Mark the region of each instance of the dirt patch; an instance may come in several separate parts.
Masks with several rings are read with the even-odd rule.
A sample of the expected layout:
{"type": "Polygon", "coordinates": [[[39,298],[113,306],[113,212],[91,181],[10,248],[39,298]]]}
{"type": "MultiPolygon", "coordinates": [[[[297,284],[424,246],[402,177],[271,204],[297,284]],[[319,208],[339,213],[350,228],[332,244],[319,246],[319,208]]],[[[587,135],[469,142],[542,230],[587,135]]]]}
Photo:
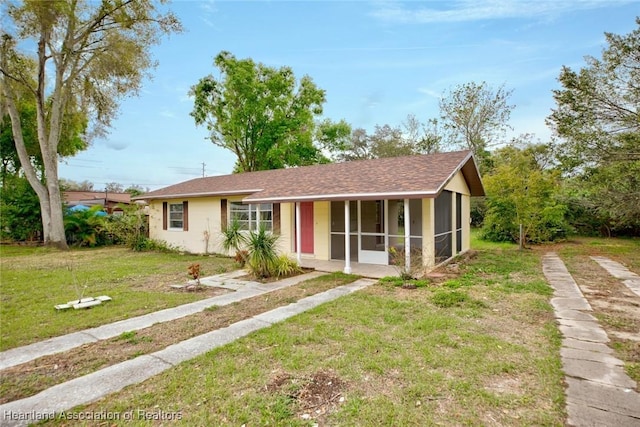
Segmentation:
{"type": "Polygon", "coordinates": [[[294,376],[284,372],[277,372],[265,387],[267,394],[280,393],[290,399],[295,407],[296,413],[302,419],[312,419],[320,424],[324,417],[335,410],[344,400],[343,394],[347,388],[347,383],[331,371],[321,370],[307,376],[294,376]]]}
{"type": "MultiPolygon", "coordinates": [[[[221,307],[214,306],[202,312],[180,319],[155,325],[138,331],[125,332],[121,336],[89,344],[61,353],[43,357],[30,362],[3,370],[0,379],[0,404],[27,397],[54,385],[139,356],[157,351],[177,342],[221,328],[264,312],[346,283],[344,279],[306,282],[290,287],[221,307]]],[[[212,288],[204,292],[212,292],[219,288],[212,288]]],[[[185,292],[180,289],[175,292],[185,292]]]]}

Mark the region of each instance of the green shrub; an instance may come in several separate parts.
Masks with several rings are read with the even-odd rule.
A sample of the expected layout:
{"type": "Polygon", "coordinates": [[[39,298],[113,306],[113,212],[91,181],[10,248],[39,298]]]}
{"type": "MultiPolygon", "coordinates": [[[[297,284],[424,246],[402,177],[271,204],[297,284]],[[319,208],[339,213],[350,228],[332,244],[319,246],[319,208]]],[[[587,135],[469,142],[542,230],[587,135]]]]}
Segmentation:
{"type": "Polygon", "coordinates": [[[0,188],[0,237],[17,241],[30,241],[39,240],[42,233],[42,221],[39,201],[35,192],[29,184],[27,180],[23,178],[7,175],[3,184],[0,188]]]}
{"type": "Polygon", "coordinates": [[[93,247],[104,245],[110,242],[108,234],[105,227],[105,218],[102,212],[102,206],[97,205],[85,210],[79,210],[66,213],[64,219],[65,233],[68,245],[85,246],[93,247]]]}
{"type": "Polygon", "coordinates": [[[123,210],[123,215],[112,215],[106,218],[105,223],[105,229],[111,240],[114,244],[122,244],[136,251],[141,251],[145,250],[148,231],[148,226],[146,217],[141,209],[136,205],[120,205],[123,210]]]}

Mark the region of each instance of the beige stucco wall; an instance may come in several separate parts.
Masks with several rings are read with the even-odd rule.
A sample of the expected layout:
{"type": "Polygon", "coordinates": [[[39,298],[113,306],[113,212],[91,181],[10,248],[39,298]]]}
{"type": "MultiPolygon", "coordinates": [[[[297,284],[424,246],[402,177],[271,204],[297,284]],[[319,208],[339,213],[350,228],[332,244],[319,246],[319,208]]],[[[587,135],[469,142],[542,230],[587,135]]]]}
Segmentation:
{"type": "Polygon", "coordinates": [[[220,234],[221,230],[220,225],[220,198],[207,198],[164,200],[152,201],[149,206],[150,214],[149,221],[149,230],[150,238],[163,241],[182,250],[193,253],[222,252],[220,234]],[[181,203],[188,200],[188,213],[189,231],[180,230],[162,230],[162,206],[165,201],[169,203],[181,203]],[[208,250],[204,233],[207,229],[210,234],[208,250]]]}
{"type": "Polygon", "coordinates": [[[444,189],[447,190],[465,195],[470,195],[470,191],[462,172],[458,172],[449,182],[444,189]]]}
{"type": "Polygon", "coordinates": [[[295,220],[295,203],[281,203],[281,234],[278,245],[280,251],[285,254],[291,254],[294,252],[295,220]]]}
{"type": "Polygon", "coordinates": [[[314,254],[316,259],[325,260],[329,260],[330,254],[330,202],[326,201],[314,202],[314,254]]]}

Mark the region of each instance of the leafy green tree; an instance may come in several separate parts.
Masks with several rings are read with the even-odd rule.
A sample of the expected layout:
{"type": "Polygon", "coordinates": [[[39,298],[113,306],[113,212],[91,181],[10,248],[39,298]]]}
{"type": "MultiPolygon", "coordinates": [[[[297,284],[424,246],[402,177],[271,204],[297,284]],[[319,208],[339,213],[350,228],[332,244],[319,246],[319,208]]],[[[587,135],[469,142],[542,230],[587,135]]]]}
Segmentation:
{"type": "Polygon", "coordinates": [[[495,167],[492,172],[484,178],[486,193],[486,214],[482,234],[483,238],[496,241],[519,241],[519,225],[523,224],[524,236],[523,246],[527,241],[537,243],[553,240],[566,234],[570,230],[565,221],[567,206],[558,200],[560,174],[558,170],[546,169],[544,165],[539,163],[535,153],[546,148],[537,146],[528,146],[522,149],[511,145],[496,151],[494,155],[495,167]]]}
{"type": "Polygon", "coordinates": [[[205,125],[214,144],[231,151],[237,156],[235,171],[244,172],[297,166],[328,162],[328,160],[314,144],[315,127],[314,118],[322,114],[322,105],[326,101],[325,91],[318,88],[309,76],[304,76],[298,81],[289,67],[273,68],[249,59],[238,59],[229,52],[224,51],[215,56],[214,65],[220,69],[220,77],[206,76],[190,89],[194,99],[194,108],[191,114],[197,125],[205,125]]]}
{"type": "Polygon", "coordinates": [[[373,134],[368,134],[366,130],[361,128],[354,129],[349,140],[344,142],[340,148],[333,153],[333,157],[339,161],[345,161],[360,160],[387,157],[395,157],[416,154],[416,151],[410,140],[404,137],[401,128],[386,125],[376,125],[373,134]]]}
{"type": "Polygon", "coordinates": [[[508,102],[513,90],[506,90],[503,85],[496,89],[491,88],[486,82],[479,83],[471,82],[463,84],[444,92],[439,104],[443,130],[446,135],[446,142],[450,146],[472,150],[482,169],[486,169],[485,160],[489,155],[488,148],[492,145],[499,143],[501,138],[510,127],[508,123],[513,106],[508,102]]]}
{"type": "Polygon", "coordinates": [[[414,147],[403,137],[402,130],[398,127],[392,127],[386,124],[382,126],[376,125],[373,133],[370,137],[371,151],[373,156],[376,158],[405,156],[414,154],[414,147]]]}
{"type": "Polygon", "coordinates": [[[371,159],[374,158],[370,139],[365,129],[361,128],[356,128],[351,133],[349,140],[344,143],[339,151],[334,152],[333,156],[338,161],[347,161],[371,159]]]}
{"type": "MultiPolygon", "coordinates": [[[[159,3],[149,0],[126,1],[116,0],[105,0],[94,2],[80,0],[46,1],[27,0],[19,3],[11,3],[6,7],[11,24],[4,27],[0,36],[0,90],[2,94],[3,111],[7,111],[11,119],[12,133],[22,170],[39,198],[45,244],[67,248],[64,230],[61,193],[58,178],[58,166],[61,138],[66,120],[69,127],[92,125],[91,134],[102,134],[117,112],[118,102],[125,95],[137,93],[149,68],[155,65],[150,56],[150,47],[159,41],[161,35],[181,30],[180,23],[172,13],[163,14],[157,10],[159,3]],[[44,172],[40,177],[27,149],[19,105],[29,100],[25,96],[35,99],[38,143],[44,172]]],[[[82,132],[70,132],[74,135],[82,132]]]]}
{"type": "Polygon", "coordinates": [[[125,193],[129,193],[132,197],[134,197],[138,196],[147,192],[149,192],[149,188],[145,188],[139,185],[133,184],[135,185],[131,185],[124,190],[125,193]]]}
{"type": "Polygon", "coordinates": [[[566,66],[562,68],[559,78],[562,88],[553,92],[557,105],[548,120],[549,125],[566,141],[561,146],[561,158],[565,167],[571,169],[578,169],[588,166],[596,166],[605,162],[635,160],[640,159],[640,153],[637,138],[630,140],[621,136],[640,133],[640,18],[635,18],[639,28],[624,36],[605,33],[608,46],[603,51],[601,60],[590,56],[585,57],[586,65],[577,72],[566,66]]]}
{"type": "Polygon", "coordinates": [[[317,124],[316,131],[316,140],[320,146],[327,154],[336,159],[340,158],[340,153],[345,151],[351,142],[352,128],[344,119],[338,122],[334,122],[329,119],[325,119],[317,124]]]}
{"type": "Polygon", "coordinates": [[[562,88],[553,92],[557,107],[548,119],[548,123],[562,140],[557,147],[559,162],[571,180],[574,190],[571,194],[573,203],[594,215],[604,228],[636,234],[640,233],[640,187],[637,182],[640,163],[640,18],[636,18],[638,28],[626,35],[605,34],[608,46],[603,50],[601,59],[585,57],[586,65],[578,71],[563,66],[559,79],[562,88]]]}
{"type": "Polygon", "coordinates": [[[125,190],[122,184],[115,182],[110,182],[105,184],[104,191],[111,193],[121,193],[125,190]]]}

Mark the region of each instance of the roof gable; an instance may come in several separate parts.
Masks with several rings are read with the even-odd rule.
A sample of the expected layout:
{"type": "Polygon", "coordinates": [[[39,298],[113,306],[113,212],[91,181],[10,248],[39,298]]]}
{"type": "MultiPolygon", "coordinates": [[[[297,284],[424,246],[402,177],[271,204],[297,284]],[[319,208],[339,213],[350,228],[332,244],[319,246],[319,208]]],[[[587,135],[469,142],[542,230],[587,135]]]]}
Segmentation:
{"type": "Polygon", "coordinates": [[[217,176],[195,179],[150,192],[136,198],[146,200],[175,198],[238,195],[246,195],[244,202],[275,202],[317,200],[341,200],[394,198],[415,198],[436,197],[457,172],[461,170],[473,196],[485,195],[477,167],[470,151],[456,152],[355,161],[217,176]]]}

